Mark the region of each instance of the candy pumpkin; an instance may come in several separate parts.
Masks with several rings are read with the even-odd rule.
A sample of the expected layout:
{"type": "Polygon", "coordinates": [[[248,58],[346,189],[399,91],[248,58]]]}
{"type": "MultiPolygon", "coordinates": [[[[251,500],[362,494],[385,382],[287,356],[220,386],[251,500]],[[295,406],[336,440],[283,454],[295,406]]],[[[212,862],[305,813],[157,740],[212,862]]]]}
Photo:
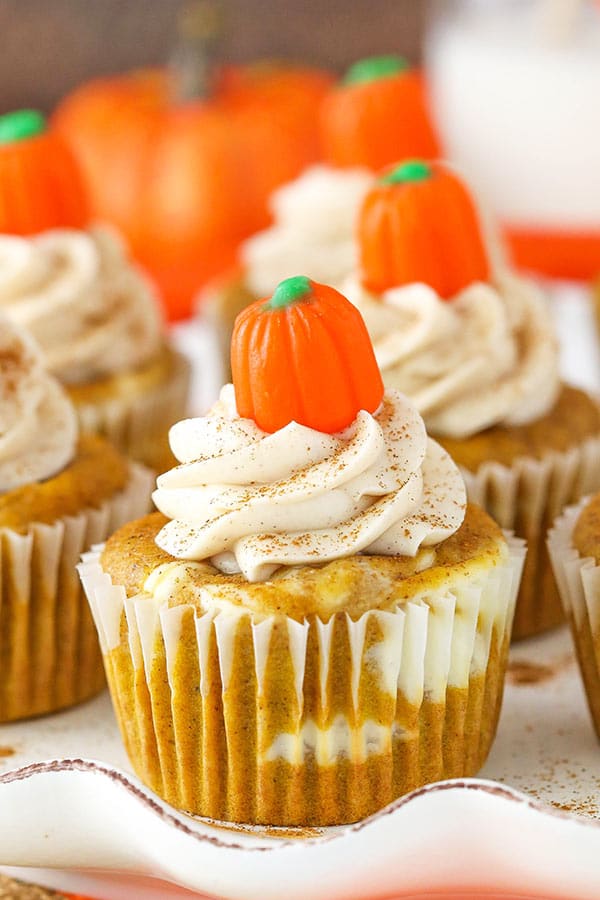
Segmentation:
{"type": "Polygon", "coordinates": [[[295,276],[281,282],[272,297],[256,301],[244,309],[236,319],[231,345],[231,363],[237,408],[241,417],[253,419],[263,431],[272,433],[293,421],[322,432],[335,433],[349,426],[361,409],[374,412],[382,401],[384,387],[366,327],[358,310],[335,289],[312,281],[304,276],[295,276]]]}
{"type": "Polygon", "coordinates": [[[417,282],[428,284],[444,299],[450,299],[473,281],[488,281],[490,274],[490,266],[475,206],[467,188],[456,174],[443,164],[411,160],[391,168],[382,174],[365,198],[358,218],[358,235],[361,278],[366,288],[377,294],[394,287],[417,282]]]}
{"type": "Polygon", "coordinates": [[[0,116],[0,233],[24,236],[35,234],[51,228],[83,228],[89,220],[87,200],[80,171],[70,150],[58,135],[47,129],[44,117],[37,111],[24,109],[0,116]]]}
{"type": "MultiPolygon", "coordinates": [[[[147,71],[87,83],[64,100],[54,115],[55,126],[71,144],[81,162],[90,188],[94,216],[114,223],[125,233],[134,253],[160,284],[172,319],[188,315],[196,290],[208,279],[232,263],[240,240],[269,223],[267,199],[274,188],[297,175],[305,166],[319,158],[318,106],[332,79],[325,72],[299,67],[259,65],[226,69],[199,80],[194,89],[203,96],[179,98],[174,71],[147,71]]],[[[205,76],[206,62],[195,44],[196,59],[205,76]]]]}
{"type": "Polygon", "coordinates": [[[411,69],[405,60],[398,56],[381,56],[360,60],[352,66],[341,83],[330,90],[323,101],[321,112],[321,129],[324,155],[327,161],[337,167],[362,166],[376,170],[399,159],[414,156],[433,158],[439,156],[439,144],[428,112],[423,78],[417,70],[411,69]]]}

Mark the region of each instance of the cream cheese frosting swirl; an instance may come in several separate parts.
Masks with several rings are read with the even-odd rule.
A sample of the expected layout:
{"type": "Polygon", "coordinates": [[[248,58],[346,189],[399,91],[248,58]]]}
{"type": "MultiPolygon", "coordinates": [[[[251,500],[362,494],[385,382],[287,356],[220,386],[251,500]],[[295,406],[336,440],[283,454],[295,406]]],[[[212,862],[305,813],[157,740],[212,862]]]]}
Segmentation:
{"type": "Polygon", "coordinates": [[[71,461],[75,453],[78,432],[75,411],[63,388],[43,368],[41,353],[29,336],[0,315],[0,493],[51,477],[71,461]]]}
{"type": "Polygon", "coordinates": [[[174,425],[169,435],[172,451],[181,464],[160,477],[153,497],[158,509],[171,519],[157,535],[157,545],[178,559],[208,560],[223,573],[242,572],[248,581],[267,580],[279,566],[311,565],[358,553],[415,556],[420,548],[437,544],[459,529],[465,514],[465,489],[462,477],[447,453],[427,436],[423,420],[409,400],[395,391],[387,392],[378,413],[359,412],[353,425],[341,434],[329,435],[293,422],[272,434],[265,433],[251,420],[238,417],[232,385],[226,385],[219,400],[206,417],[186,420],[174,425]]]}
{"type": "Polygon", "coordinates": [[[252,237],[241,246],[241,257],[245,268],[248,287],[259,296],[269,296],[284,278],[302,272],[315,281],[337,286],[355,267],[357,260],[357,250],[354,238],[354,223],[363,198],[372,183],[373,177],[366,169],[340,169],[319,165],[310,168],[298,178],[274,192],[270,202],[275,223],[268,229],[252,237]]]}
{"type": "Polygon", "coordinates": [[[46,368],[64,382],[73,383],[85,382],[135,368],[150,359],[160,348],[162,324],[158,303],[150,283],[127,259],[122,245],[115,233],[103,227],[86,232],[68,229],[56,229],[28,238],[0,235],[0,310],[32,334],[44,351],[46,368]]]}
{"type": "Polygon", "coordinates": [[[386,386],[398,389],[408,395],[424,418],[430,433],[463,439],[496,424],[519,425],[539,419],[552,408],[560,388],[557,342],[545,299],[532,283],[505,272],[495,275],[494,284],[473,283],[450,301],[443,300],[427,285],[418,283],[388,290],[379,298],[369,294],[353,275],[347,281],[342,291],[360,310],[369,331],[386,386]]]}

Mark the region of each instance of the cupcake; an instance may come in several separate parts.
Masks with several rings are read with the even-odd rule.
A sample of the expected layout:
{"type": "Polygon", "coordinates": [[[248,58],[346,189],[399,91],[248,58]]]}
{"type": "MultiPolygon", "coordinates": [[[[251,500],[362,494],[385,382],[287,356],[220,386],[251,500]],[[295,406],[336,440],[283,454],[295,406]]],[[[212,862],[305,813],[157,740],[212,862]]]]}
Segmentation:
{"type": "Polygon", "coordinates": [[[296,179],[274,192],[270,202],[273,224],[241,244],[239,268],[214,282],[202,295],[202,308],[220,336],[223,358],[227,365],[230,338],[235,318],[241,309],[253,300],[272,293],[282,279],[303,271],[315,280],[338,286],[356,267],[356,247],[354,239],[354,222],[362,201],[372,182],[374,172],[400,158],[415,155],[435,158],[440,150],[428,113],[422,76],[401,57],[389,55],[363,59],[351,66],[343,79],[326,94],[321,111],[321,138],[324,162],[309,168],[296,179]]]}
{"type": "Polygon", "coordinates": [[[345,283],[345,291],[364,316],[386,386],[400,390],[411,397],[430,430],[462,468],[471,500],[482,505],[501,526],[528,540],[528,554],[515,617],[514,637],[521,638],[544,631],[562,621],[561,605],[548,562],[545,540],[547,528],[565,506],[600,486],[600,411],[595,400],[579,389],[560,383],[557,344],[545,299],[533,284],[491,261],[474,203],[462,180],[446,165],[407,161],[383,174],[366,197],[358,221],[359,271],[345,283]]]}
{"type": "Polygon", "coordinates": [[[548,547],[556,580],[566,616],[572,633],[594,727],[600,739],[600,509],[600,492],[563,511],[548,534],[548,547]]]}
{"type": "Polygon", "coordinates": [[[127,460],[104,439],[97,436],[78,436],[77,416],[65,390],[44,369],[40,352],[28,335],[8,320],[0,316],[0,573],[0,723],[50,712],[81,702],[98,692],[105,683],[97,637],[75,568],[81,552],[109,535],[117,527],[148,510],[152,477],[146,469],[127,460]]]}
{"type": "Polygon", "coordinates": [[[160,511],[126,526],[84,558],[80,571],[100,636],[113,701],[129,757],[139,777],[169,803],[191,813],[230,821],[276,825],[327,825],[358,820],[415,787],[437,779],[475,774],[487,756],[497,725],[515,600],[524,553],[523,542],[508,538],[481,508],[466,505],[463,478],[446,452],[427,436],[422,419],[408,398],[384,389],[363,321],[354,307],[332,288],[296,276],[283,282],[270,299],[257,301],[238,316],[232,343],[233,385],[227,385],[206,417],[181,421],[170,430],[171,447],[180,464],[160,477],[153,498],[160,511]]]}
{"type": "Polygon", "coordinates": [[[189,379],[189,364],[167,344],[157,296],[146,276],[130,262],[117,233],[104,227],[90,227],[85,193],[73,159],[56,135],[46,130],[43,118],[35,112],[25,110],[0,117],[0,182],[4,196],[0,208],[0,311],[29,330],[42,348],[47,369],[64,384],[74,404],[83,430],[107,436],[121,451],[159,470],[170,463],[167,435],[169,427],[184,413],[189,379]]]}

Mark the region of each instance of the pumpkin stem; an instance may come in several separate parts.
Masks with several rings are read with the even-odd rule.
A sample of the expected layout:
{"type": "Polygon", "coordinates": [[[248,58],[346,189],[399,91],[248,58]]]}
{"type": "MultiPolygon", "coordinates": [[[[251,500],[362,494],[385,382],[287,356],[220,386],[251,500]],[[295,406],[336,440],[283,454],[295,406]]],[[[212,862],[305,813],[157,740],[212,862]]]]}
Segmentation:
{"type": "Polygon", "coordinates": [[[32,109],[22,109],[0,116],[0,144],[6,144],[36,136],[46,131],[46,118],[39,112],[32,109]]]}
{"type": "Polygon", "coordinates": [[[373,81],[379,79],[393,76],[405,71],[409,68],[409,63],[405,58],[399,55],[390,54],[365,58],[357,61],[349,68],[343,79],[343,84],[355,84],[373,81]]]}
{"type": "Polygon", "coordinates": [[[281,281],[271,298],[264,306],[265,309],[282,309],[304,298],[312,292],[312,284],[309,278],[305,276],[293,276],[281,281]]]}
{"type": "Polygon", "coordinates": [[[215,45],[221,30],[221,11],[220,4],[214,0],[191,0],[181,9],[177,22],[178,41],[171,58],[169,67],[172,74],[173,92],[175,101],[188,101],[205,98],[211,94],[214,65],[213,58],[215,45]]]}
{"type": "Polygon", "coordinates": [[[413,183],[426,180],[430,178],[432,174],[431,166],[422,160],[414,159],[412,160],[407,160],[385,173],[378,179],[379,183],[386,184],[394,184],[413,183]]]}

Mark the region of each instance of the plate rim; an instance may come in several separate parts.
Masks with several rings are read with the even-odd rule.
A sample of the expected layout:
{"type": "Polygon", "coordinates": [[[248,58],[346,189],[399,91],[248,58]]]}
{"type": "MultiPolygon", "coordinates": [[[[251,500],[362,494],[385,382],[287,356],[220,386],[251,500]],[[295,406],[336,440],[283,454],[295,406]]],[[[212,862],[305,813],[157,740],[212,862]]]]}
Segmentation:
{"type": "Polygon", "coordinates": [[[196,818],[176,809],[148,788],[134,775],[102,761],[75,757],[35,762],[0,774],[0,786],[30,779],[40,775],[60,775],[66,772],[91,773],[107,779],[122,788],[149,812],[188,837],[220,849],[266,852],[297,845],[300,837],[304,846],[337,840],[349,834],[356,834],[426,796],[454,791],[470,791],[513,802],[545,817],[596,830],[600,829],[600,819],[585,816],[559,808],[529,796],[513,787],[490,779],[472,778],[449,779],[428,784],[398,798],[366,818],[347,825],[300,828],[298,837],[290,837],[295,827],[281,827],[279,836],[277,828],[270,828],[268,835],[257,825],[222,822],[200,817],[196,818]],[[269,841],[268,845],[235,843],[236,834],[269,841]],[[227,832],[233,840],[229,841],[197,829],[194,824],[207,828],[227,832]]]}

